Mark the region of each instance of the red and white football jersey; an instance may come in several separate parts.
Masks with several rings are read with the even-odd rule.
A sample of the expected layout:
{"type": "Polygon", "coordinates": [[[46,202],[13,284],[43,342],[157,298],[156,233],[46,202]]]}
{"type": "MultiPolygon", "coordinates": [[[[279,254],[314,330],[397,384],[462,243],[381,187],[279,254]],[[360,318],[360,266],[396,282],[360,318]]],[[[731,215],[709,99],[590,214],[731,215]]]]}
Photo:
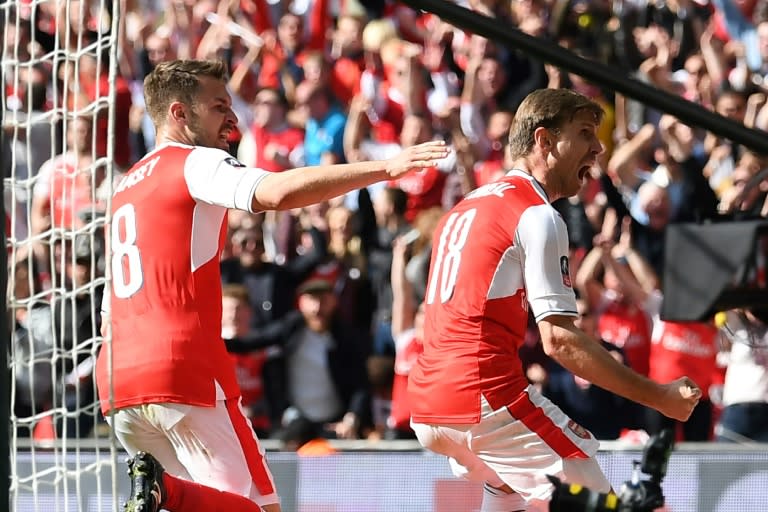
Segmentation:
{"type": "Polygon", "coordinates": [[[442,218],[435,231],[426,297],[426,314],[423,352],[409,375],[409,393],[413,420],[419,423],[478,423],[483,395],[494,410],[512,403],[528,384],[517,352],[525,337],[529,306],[537,321],[553,314],[576,316],[577,311],[568,268],[568,240],[565,222],[549,203],[543,190],[530,176],[520,171],[511,171],[501,180],[481,187],[470,193],[442,218]]]}
{"type": "Polygon", "coordinates": [[[111,316],[112,344],[102,346],[97,365],[97,384],[103,410],[160,402],[211,406],[218,399],[240,396],[233,364],[221,340],[222,299],[219,260],[224,241],[227,210],[231,208],[250,210],[255,189],[268,172],[260,169],[247,168],[223,150],[167,143],[148,154],[127,173],[115,188],[109,237],[112,278],[110,302],[103,307],[111,316]]]}

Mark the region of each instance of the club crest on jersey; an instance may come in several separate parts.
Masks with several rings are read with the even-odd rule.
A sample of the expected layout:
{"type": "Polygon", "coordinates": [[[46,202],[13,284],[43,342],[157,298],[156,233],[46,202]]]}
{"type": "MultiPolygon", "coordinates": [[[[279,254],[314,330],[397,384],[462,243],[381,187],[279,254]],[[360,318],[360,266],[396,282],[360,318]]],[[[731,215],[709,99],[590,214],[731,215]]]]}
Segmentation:
{"type": "Polygon", "coordinates": [[[223,161],[227,164],[234,167],[246,167],[246,165],[240,162],[240,161],[233,157],[228,157],[223,161]]]}
{"type": "Polygon", "coordinates": [[[590,433],[583,427],[579,424],[572,420],[569,420],[568,425],[568,429],[572,431],[576,436],[582,439],[588,440],[592,437],[590,433]]]}
{"type": "Polygon", "coordinates": [[[569,261],[567,256],[562,256],[560,259],[560,268],[562,276],[563,284],[568,287],[572,287],[569,269],[569,261]]]}

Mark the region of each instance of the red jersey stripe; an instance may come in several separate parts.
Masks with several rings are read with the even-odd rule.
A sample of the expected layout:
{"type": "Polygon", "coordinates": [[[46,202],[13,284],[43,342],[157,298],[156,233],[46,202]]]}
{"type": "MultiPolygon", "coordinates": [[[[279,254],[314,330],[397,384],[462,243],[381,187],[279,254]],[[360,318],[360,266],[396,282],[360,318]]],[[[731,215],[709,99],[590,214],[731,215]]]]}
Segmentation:
{"type": "Polygon", "coordinates": [[[276,490],[269,473],[263,454],[260,449],[257,438],[241,408],[239,398],[235,398],[226,400],[226,405],[232,424],[242,448],[252,480],[257,489],[261,495],[266,496],[275,493],[276,490]]]}
{"type": "Polygon", "coordinates": [[[568,437],[563,430],[548,417],[543,410],[532,402],[528,393],[523,391],[517,399],[506,407],[512,416],[520,421],[531,431],[535,433],[543,440],[560,456],[564,458],[590,458],[587,454],[572,441],[568,437]]]}

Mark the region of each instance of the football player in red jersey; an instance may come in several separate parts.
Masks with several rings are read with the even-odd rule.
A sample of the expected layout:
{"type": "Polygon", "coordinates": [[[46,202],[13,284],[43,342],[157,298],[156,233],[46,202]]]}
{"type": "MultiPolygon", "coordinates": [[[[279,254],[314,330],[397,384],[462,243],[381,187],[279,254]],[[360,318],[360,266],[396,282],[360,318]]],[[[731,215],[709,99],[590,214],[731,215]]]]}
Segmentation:
{"type": "Polygon", "coordinates": [[[597,341],[573,325],[578,313],[568,263],[568,237],[565,223],[550,202],[576,194],[603,148],[596,135],[603,109],[586,97],[565,89],[545,89],[532,92],[520,105],[510,130],[509,149],[513,168],[502,179],[474,190],[443,217],[435,231],[426,296],[423,352],[409,374],[409,394],[412,411],[412,425],[422,446],[448,457],[455,475],[484,483],[482,511],[508,512],[525,510],[531,502],[548,500],[553,490],[547,474],[603,492],[611,489],[594,456],[599,444],[592,434],[569,418],[527,382],[518,353],[525,335],[530,309],[537,323],[545,352],[569,371],[606,389],[683,421],[688,418],[702,393],[687,376],[665,384],[655,383],[616,361],[597,341]]]}
{"type": "Polygon", "coordinates": [[[371,184],[431,166],[449,152],[442,143],[428,143],[408,148],[390,160],[295,169],[276,174],[244,166],[225,151],[237,122],[226,87],[226,66],[216,61],[175,60],[159,64],[143,82],[147,109],[156,129],[157,147],[134,165],[114,189],[109,236],[111,252],[111,292],[102,309],[112,338],[98,355],[97,383],[102,409],[122,445],[133,458],[128,462],[133,486],[126,509],[132,512],[180,511],[280,511],[280,502],[261,447],[242,409],[233,363],[221,341],[222,297],[219,259],[225,236],[227,210],[233,208],[256,212],[271,209],[287,209],[313,204],[371,184]]]}

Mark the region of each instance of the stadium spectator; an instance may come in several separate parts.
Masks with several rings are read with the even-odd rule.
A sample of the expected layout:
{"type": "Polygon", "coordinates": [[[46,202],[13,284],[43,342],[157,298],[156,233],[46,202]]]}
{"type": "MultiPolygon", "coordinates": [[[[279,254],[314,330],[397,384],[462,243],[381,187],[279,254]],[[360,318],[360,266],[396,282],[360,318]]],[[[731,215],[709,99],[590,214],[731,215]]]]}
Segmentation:
{"type": "Polygon", "coordinates": [[[87,285],[103,275],[103,268],[98,261],[104,252],[104,240],[100,236],[81,233],[76,235],[71,243],[72,247],[64,248],[62,290],[73,290],[73,294],[67,297],[54,295],[52,302],[54,333],[57,349],[63,352],[58,361],[58,371],[63,377],[63,404],[69,414],[59,419],[55,429],[59,437],[86,438],[102,419],[98,407],[93,371],[95,361],[96,341],[101,329],[101,317],[96,313],[104,293],[104,283],[87,285]]]}
{"type": "Polygon", "coordinates": [[[61,48],[72,54],[77,53],[77,50],[87,47],[98,39],[98,26],[99,21],[95,13],[77,0],[75,3],[71,4],[64,3],[56,5],[56,16],[54,25],[61,48]]]}
{"type": "MultiPolygon", "coordinates": [[[[391,142],[397,139],[396,134],[400,126],[396,124],[398,119],[392,116],[392,109],[388,108],[389,99],[386,94],[379,93],[385,87],[384,83],[387,78],[390,64],[389,59],[392,52],[384,52],[389,48],[393,47],[390,41],[399,42],[397,28],[391,19],[372,19],[365,27],[362,34],[363,54],[365,68],[360,78],[360,94],[372,108],[368,113],[368,119],[371,124],[375,140],[382,142],[391,142]]],[[[400,98],[401,102],[407,98],[400,98]]]]}
{"type": "Polygon", "coordinates": [[[19,104],[13,109],[13,101],[9,101],[9,106],[13,112],[7,114],[15,117],[21,122],[28,123],[27,128],[21,131],[13,149],[16,156],[16,179],[21,180],[30,179],[36,176],[43,163],[54,156],[54,149],[61,144],[57,141],[52,141],[51,133],[50,114],[46,113],[49,106],[47,94],[47,86],[50,79],[50,72],[44,64],[38,64],[32,67],[19,69],[18,98],[19,104]]]}
{"type": "Polygon", "coordinates": [[[659,279],[663,278],[664,267],[665,231],[670,222],[671,212],[671,207],[669,195],[667,188],[649,180],[645,181],[637,180],[635,185],[637,189],[635,193],[631,187],[621,185],[619,181],[620,191],[607,174],[602,174],[600,179],[607,206],[614,209],[618,218],[631,218],[631,235],[635,249],[646,259],[659,279]]]}
{"type": "Polygon", "coordinates": [[[326,237],[315,225],[311,225],[304,231],[310,240],[302,254],[280,265],[266,256],[266,240],[264,234],[264,222],[258,225],[238,228],[232,233],[233,256],[221,260],[222,282],[242,284],[247,287],[254,312],[252,327],[257,328],[281,317],[295,306],[295,290],[299,283],[306,279],[315,268],[326,259],[327,253],[326,237]]]}
{"type": "Polygon", "coordinates": [[[363,49],[362,32],[366,22],[362,17],[351,14],[341,14],[337,20],[331,43],[330,56],[332,64],[330,83],[334,95],[342,105],[346,105],[360,92],[362,71],[366,68],[363,56],[363,49]]]}
{"type": "Polygon", "coordinates": [[[716,439],[721,442],[749,443],[754,442],[768,442],[768,329],[764,309],[728,312],[726,317],[727,321],[724,330],[727,334],[725,338],[727,345],[727,367],[723,389],[723,410],[715,429],[716,439]]]}
{"type": "Polygon", "coordinates": [[[339,315],[339,299],[335,291],[335,280],[332,275],[317,273],[298,288],[298,308],[304,320],[302,328],[286,334],[284,351],[289,409],[284,412],[284,423],[289,424],[293,413],[306,418],[315,424],[324,437],[336,437],[344,439],[355,439],[361,437],[363,429],[370,424],[370,397],[365,362],[365,349],[369,344],[363,331],[343,322],[339,315]]]}
{"type": "Polygon", "coordinates": [[[143,80],[150,71],[158,64],[162,62],[175,59],[176,53],[168,36],[162,32],[156,31],[149,34],[143,42],[136,58],[136,66],[138,70],[129,85],[132,95],[132,103],[129,116],[129,124],[131,141],[132,157],[132,162],[136,161],[144,154],[154,149],[155,139],[154,127],[150,115],[146,112],[143,87],[143,80]]]}
{"type": "MultiPolygon", "coordinates": [[[[636,252],[626,253],[632,248],[626,247],[631,236],[628,221],[622,221],[622,244],[617,246],[614,241],[617,234],[616,216],[613,209],[607,209],[604,222],[604,232],[598,236],[594,247],[585,257],[576,273],[575,284],[577,290],[595,316],[597,332],[600,338],[622,350],[624,357],[631,368],[642,375],[648,376],[651,326],[651,320],[644,302],[648,293],[658,285],[654,275],[653,282],[642,283],[648,272],[636,275],[633,271],[628,258],[639,258],[636,252]]],[[[647,264],[641,259],[639,268],[644,269],[647,264]]]]}
{"type": "MultiPolygon", "coordinates": [[[[424,115],[410,114],[406,116],[397,142],[384,143],[364,138],[361,129],[359,113],[366,110],[366,101],[358,97],[353,103],[351,118],[355,124],[350,125],[345,135],[346,152],[355,162],[372,158],[380,158],[395,154],[404,147],[434,139],[435,135],[433,126],[430,119],[424,115]]],[[[390,184],[404,190],[408,196],[405,217],[410,223],[422,211],[432,207],[442,207],[444,188],[448,174],[456,170],[457,153],[453,151],[451,155],[434,168],[404,177],[390,184]]]]}
{"type": "Polygon", "coordinates": [[[368,259],[368,267],[374,303],[372,316],[373,354],[382,355],[394,355],[394,343],[391,332],[392,300],[391,272],[392,256],[392,244],[394,239],[410,230],[410,225],[405,218],[407,196],[402,189],[395,187],[385,187],[375,193],[372,201],[367,189],[361,190],[358,197],[358,208],[357,213],[360,224],[360,235],[364,253],[368,259]]]}
{"type": "Polygon", "coordinates": [[[296,110],[305,118],[304,161],[305,165],[324,165],[345,162],[343,143],[344,128],[346,123],[346,116],[335,103],[328,88],[304,80],[296,88],[296,110]]]}
{"type": "Polygon", "coordinates": [[[357,232],[357,221],[354,211],[342,205],[330,207],[326,213],[326,217],[328,228],[328,241],[329,265],[334,267],[338,277],[335,286],[339,301],[339,313],[345,323],[356,329],[359,328],[365,331],[369,331],[373,312],[373,297],[368,273],[369,265],[367,256],[364,250],[361,238],[357,232]]]}
{"type": "Polygon", "coordinates": [[[79,88],[73,91],[77,93],[83,92],[87,97],[88,104],[98,105],[94,113],[95,151],[98,158],[107,155],[108,138],[113,137],[113,160],[119,171],[127,170],[132,162],[130,139],[130,123],[129,119],[132,106],[132,96],[128,81],[121,74],[110,78],[109,69],[109,54],[105,52],[100,56],[86,53],[81,56],[78,63],[79,77],[72,85],[78,84],[79,88]],[[112,105],[111,110],[101,105],[108,96],[112,105]],[[110,114],[113,118],[110,125],[110,114]]]}
{"type": "Polygon", "coordinates": [[[430,266],[430,258],[435,241],[434,234],[439,222],[444,215],[443,208],[435,206],[420,212],[413,221],[414,232],[417,236],[410,249],[410,256],[406,264],[405,275],[411,286],[415,295],[417,303],[421,303],[426,297],[427,282],[430,266]]]}
{"type": "Polygon", "coordinates": [[[713,219],[717,214],[717,196],[704,177],[703,162],[694,155],[696,140],[694,130],[670,115],[662,115],[658,127],[659,143],[654,155],[656,166],[650,176],[650,180],[666,189],[670,203],[670,222],[701,222],[713,219]]]}
{"type": "Polygon", "coordinates": [[[6,211],[14,213],[14,237],[18,240],[25,240],[29,233],[27,214],[31,203],[34,180],[43,164],[58,154],[57,147],[61,145],[51,133],[58,134],[59,123],[51,123],[51,115],[47,111],[49,106],[47,96],[50,73],[46,66],[37,63],[34,67],[18,69],[18,84],[8,88],[11,92],[6,98],[7,111],[5,125],[2,129],[7,133],[2,142],[2,152],[8,156],[2,163],[13,167],[9,169],[2,168],[5,176],[11,176],[14,182],[15,193],[13,197],[7,196],[5,203],[6,211]],[[24,128],[15,132],[14,127],[15,123],[23,124],[24,128]]]}
{"type": "MultiPolygon", "coordinates": [[[[740,146],[708,132],[704,142],[704,149],[710,157],[704,168],[704,174],[713,190],[720,195],[724,181],[726,185],[729,178],[744,149],[740,146]]],[[[727,89],[720,92],[715,99],[714,111],[725,117],[743,124],[745,118],[747,102],[746,96],[738,91],[727,89]]]]}
{"type": "Polygon", "coordinates": [[[598,444],[591,433],[565,416],[525,379],[517,351],[523,340],[530,307],[536,319],[546,353],[575,374],[597,385],[683,421],[688,418],[702,393],[687,376],[668,383],[655,383],[616,361],[600,344],[573,324],[577,313],[568,262],[568,242],[565,225],[549,202],[576,194],[603,149],[596,135],[603,110],[590,99],[565,89],[540,89],[530,94],[518,108],[509,139],[514,166],[504,179],[475,190],[444,216],[436,228],[425,304],[424,351],[408,376],[413,427],[422,446],[450,458],[453,473],[484,484],[482,510],[525,510],[529,501],[548,499],[553,489],[546,476],[553,474],[604,493],[611,488],[594,457],[598,444]]]}
{"type": "Polygon", "coordinates": [[[423,46],[423,53],[421,58],[424,69],[428,74],[426,85],[427,89],[426,96],[426,106],[433,115],[438,116],[447,110],[452,102],[460,96],[461,90],[461,82],[451,50],[451,41],[454,36],[453,27],[433,14],[425,19],[425,27],[429,30],[423,46]]]}
{"type": "Polygon", "coordinates": [[[101,209],[110,191],[106,176],[105,166],[97,161],[93,146],[93,120],[86,116],[78,116],[66,122],[67,143],[65,151],[49,160],[42,165],[32,192],[30,223],[30,235],[38,237],[39,242],[33,245],[36,257],[43,270],[51,275],[62,270],[58,268],[51,268],[52,262],[50,258],[51,244],[44,243],[40,235],[49,230],[53,232],[71,232],[84,226],[83,218],[80,214],[95,207],[101,209]]]}
{"type": "Polygon", "coordinates": [[[244,166],[228,154],[228,137],[237,124],[226,87],[226,68],[222,62],[180,60],[158,64],[145,81],[146,106],[157,128],[157,149],[138,162],[117,185],[112,202],[111,246],[113,278],[110,297],[101,307],[112,332],[111,349],[100,351],[96,373],[100,402],[117,438],[131,455],[132,491],[128,507],[134,510],[208,510],[221,507],[233,511],[280,511],[278,495],[258,441],[239,407],[240,397],[232,363],[221,341],[221,283],[219,259],[224,237],[224,221],[228,208],[256,211],[293,208],[317,202],[362,186],[434,164],[449,152],[442,143],[430,143],[406,149],[394,159],[337,166],[324,166],[273,173],[244,166]],[[195,447],[200,443],[208,448],[203,453],[195,447]]]}
{"type": "MultiPolygon", "coordinates": [[[[302,74],[306,82],[329,89],[329,96],[338,101],[340,100],[331,87],[331,65],[324,54],[320,51],[313,51],[307,53],[302,60],[302,74]]],[[[345,103],[339,103],[342,105],[345,103]]]]}
{"type": "MultiPolygon", "coordinates": [[[[254,430],[260,438],[268,435],[271,429],[269,405],[265,392],[265,382],[263,370],[266,362],[274,352],[270,352],[269,346],[246,353],[231,355],[234,361],[237,381],[241,391],[242,399],[241,403],[254,430]]],[[[244,285],[231,284],[223,286],[222,295],[222,340],[228,340],[247,336],[251,327],[252,310],[249,299],[248,290],[244,285]]]]}
{"type": "Polygon", "coordinates": [[[290,314],[256,336],[227,340],[227,348],[234,353],[242,353],[264,346],[272,345],[280,348],[284,382],[272,386],[285,393],[285,397],[274,402],[287,405],[281,412],[281,424],[284,429],[300,416],[312,422],[318,434],[325,437],[351,439],[360,438],[366,428],[370,426],[370,397],[365,361],[366,333],[343,322],[338,309],[339,301],[335,289],[338,275],[332,267],[319,269],[298,288],[298,315],[290,314]]]}
{"type": "Polygon", "coordinates": [[[394,374],[392,386],[391,409],[384,434],[384,439],[415,439],[415,435],[410,425],[411,409],[407,392],[408,376],[422,349],[424,318],[424,302],[418,303],[412,286],[406,275],[406,267],[413,242],[403,236],[396,239],[393,244],[392,273],[392,332],[395,348],[394,374]]]}
{"type": "MultiPolygon", "coordinates": [[[[52,326],[53,319],[52,308],[47,300],[38,299],[33,301],[26,307],[17,308],[12,319],[13,344],[8,348],[13,357],[11,364],[15,378],[16,396],[13,407],[14,414],[21,418],[30,417],[41,413],[52,406],[55,393],[55,384],[53,378],[53,364],[56,342],[52,326]],[[30,361],[25,366],[24,361],[30,361]]],[[[9,291],[16,300],[26,300],[38,295],[44,290],[36,260],[16,253],[16,261],[12,261],[9,276],[9,291]]],[[[17,425],[16,434],[22,437],[32,437],[42,421],[38,420],[28,425],[17,425]]]]}
{"type": "Polygon", "coordinates": [[[756,218],[767,215],[766,206],[768,199],[768,191],[766,187],[754,183],[754,178],[763,168],[763,159],[751,152],[744,152],[730,176],[730,184],[723,192],[718,207],[719,211],[749,218],[756,218]]]}
{"type": "MultiPolygon", "coordinates": [[[[307,230],[311,243],[305,252],[280,265],[265,255],[264,222],[250,227],[245,225],[236,229],[232,235],[233,256],[221,260],[222,280],[223,284],[239,284],[244,286],[248,294],[250,306],[250,327],[247,334],[249,339],[259,339],[263,342],[253,350],[268,349],[269,334],[286,322],[292,323],[291,313],[295,312],[295,290],[327,257],[326,239],[316,225],[311,225],[307,230]]],[[[281,361],[271,357],[264,362],[262,370],[271,430],[279,426],[282,412],[287,406],[282,388],[283,366],[281,361]]]]}
{"type": "Polygon", "coordinates": [[[253,105],[253,122],[248,131],[243,134],[243,139],[238,148],[238,158],[249,165],[273,172],[279,172],[295,166],[303,157],[304,132],[300,129],[289,125],[286,121],[286,114],[288,110],[288,103],[283,94],[275,89],[263,88],[257,92],[253,105]]]}
{"type": "Polygon", "coordinates": [[[489,148],[483,157],[479,157],[477,162],[473,167],[474,179],[477,186],[481,186],[499,179],[503,176],[508,167],[504,153],[507,138],[514,115],[511,111],[497,110],[490,115],[485,133],[480,140],[482,140],[481,146],[489,148]]]}

